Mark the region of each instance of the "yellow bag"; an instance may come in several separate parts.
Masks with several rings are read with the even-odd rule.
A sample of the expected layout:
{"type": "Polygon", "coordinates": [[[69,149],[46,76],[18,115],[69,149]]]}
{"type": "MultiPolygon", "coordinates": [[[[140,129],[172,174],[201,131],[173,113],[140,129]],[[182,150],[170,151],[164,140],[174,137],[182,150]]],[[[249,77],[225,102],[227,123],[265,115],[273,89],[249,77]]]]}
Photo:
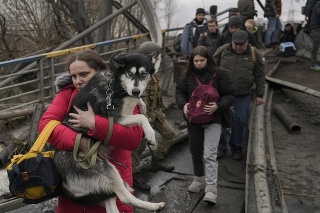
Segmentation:
{"type": "Polygon", "coordinates": [[[32,204],[39,203],[57,196],[61,193],[59,185],[61,180],[54,163],[54,151],[42,152],[42,148],[43,149],[51,133],[54,129],[60,122],[55,120],[51,120],[47,125],[41,133],[34,144],[31,148],[29,152],[23,155],[16,155],[11,159],[11,163],[7,167],[7,171],[9,179],[9,189],[11,193],[15,196],[23,198],[24,203],[32,204]]]}

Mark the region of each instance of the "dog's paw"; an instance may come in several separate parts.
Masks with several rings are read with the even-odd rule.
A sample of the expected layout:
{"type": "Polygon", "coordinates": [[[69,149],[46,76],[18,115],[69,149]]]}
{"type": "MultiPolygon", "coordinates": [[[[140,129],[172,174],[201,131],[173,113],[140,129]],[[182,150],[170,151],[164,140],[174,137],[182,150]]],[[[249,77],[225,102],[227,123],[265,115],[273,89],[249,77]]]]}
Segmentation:
{"type": "Polygon", "coordinates": [[[153,131],[146,131],[145,134],[145,138],[149,141],[151,145],[156,145],[157,144],[155,134],[156,133],[152,130],[153,131]]]}
{"type": "Polygon", "coordinates": [[[152,205],[152,210],[158,212],[162,211],[165,207],[166,204],[163,202],[159,202],[161,203],[152,203],[153,207],[152,205]]]}
{"type": "Polygon", "coordinates": [[[146,105],[140,97],[140,100],[138,104],[139,109],[141,114],[142,114],[146,116],[147,114],[147,110],[146,105]]]}

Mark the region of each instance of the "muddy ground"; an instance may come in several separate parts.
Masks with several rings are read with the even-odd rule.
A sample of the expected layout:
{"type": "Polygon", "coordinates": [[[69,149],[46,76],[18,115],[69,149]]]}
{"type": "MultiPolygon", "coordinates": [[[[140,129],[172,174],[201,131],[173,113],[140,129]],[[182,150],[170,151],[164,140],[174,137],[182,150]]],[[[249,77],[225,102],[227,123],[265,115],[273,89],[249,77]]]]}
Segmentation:
{"type": "MultiPolygon", "coordinates": [[[[320,99],[311,95],[287,89],[276,88],[274,93],[273,104],[280,104],[286,111],[301,129],[301,134],[291,134],[278,117],[273,114],[271,118],[273,133],[274,146],[278,171],[283,192],[287,206],[288,212],[293,213],[313,213],[320,212],[320,152],[320,99]]],[[[320,91],[320,72],[309,69],[309,60],[305,59],[300,59],[295,63],[282,63],[272,77],[286,81],[302,85],[315,90],[320,91]]]]}

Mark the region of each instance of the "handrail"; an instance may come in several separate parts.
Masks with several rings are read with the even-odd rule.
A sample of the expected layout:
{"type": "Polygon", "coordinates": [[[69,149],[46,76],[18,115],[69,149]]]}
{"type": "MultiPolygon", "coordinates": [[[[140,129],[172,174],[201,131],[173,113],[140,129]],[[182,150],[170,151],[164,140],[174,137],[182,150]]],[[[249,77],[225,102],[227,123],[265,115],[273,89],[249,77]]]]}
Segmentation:
{"type": "Polygon", "coordinates": [[[37,55],[19,58],[2,62],[0,62],[0,68],[2,67],[15,65],[23,63],[32,62],[39,60],[46,59],[58,56],[66,55],[80,50],[89,49],[94,49],[98,47],[103,47],[107,45],[111,45],[116,43],[140,39],[149,35],[149,33],[145,33],[143,34],[137,35],[120,38],[115,39],[96,43],[87,45],[85,45],[78,47],[70,48],[62,50],[52,51],[54,52],[45,53],[37,55]]]}

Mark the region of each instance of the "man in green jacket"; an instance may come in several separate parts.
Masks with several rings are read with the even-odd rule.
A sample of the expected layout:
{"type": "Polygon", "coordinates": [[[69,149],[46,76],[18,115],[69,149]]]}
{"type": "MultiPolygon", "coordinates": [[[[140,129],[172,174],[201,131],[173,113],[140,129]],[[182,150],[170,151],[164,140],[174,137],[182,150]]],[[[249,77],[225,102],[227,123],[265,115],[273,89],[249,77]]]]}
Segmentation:
{"type": "MultiPolygon", "coordinates": [[[[237,94],[238,96],[233,106],[235,119],[231,130],[231,134],[229,143],[232,153],[232,158],[235,160],[242,160],[242,155],[243,143],[246,129],[250,113],[250,106],[252,94],[252,89],[255,85],[255,104],[260,105],[264,103],[263,99],[265,83],[265,75],[263,59],[261,55],[257,49],[248,44],[248,35],[245,31],[239,30],[233,34],[231,43],[224,45],[217,49],[213,57],[215,63],[225,69],[230,76],[237,89],[237,94]]],[[[226,129],[223,129],[222,132],[218,149],[218,158],[224,156],[227,151],[226,129]]]]}

